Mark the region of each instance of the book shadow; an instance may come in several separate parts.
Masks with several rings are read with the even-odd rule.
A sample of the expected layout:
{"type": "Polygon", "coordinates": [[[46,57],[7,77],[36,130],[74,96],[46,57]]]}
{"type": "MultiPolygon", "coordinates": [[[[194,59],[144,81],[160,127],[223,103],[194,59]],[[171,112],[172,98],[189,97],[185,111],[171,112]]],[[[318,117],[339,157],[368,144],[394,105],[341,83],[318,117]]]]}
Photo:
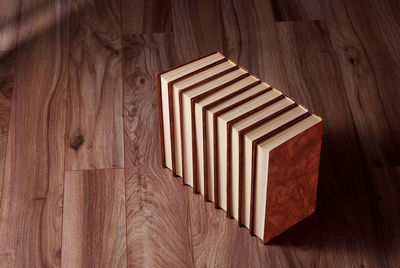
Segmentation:
{"type": "Polygon", "coordinates": [[[376,172],[373,167],[367,161],[368,157],[362,149],[357,136],[350,128],[347,130],[336,131],[332,129],[324,131],[321,155],[317,201],[317,208],[315,213],[298,223],[268,242],[265,246],[295,247],[306,251],[323,252],[337,252],[333,254],[327,253],[332,257],[339,252],[347,252],[347,257],[364,256],[378,260],[388,252],[396,253],[400,250],[396,245],[396,233],[398,229],[394,221],[400,215],[400,209],[395,210],[398,205],[390,202],[395,197],[385,196],[395,193],[395,190],[389,193],[379,193],[378,189],[387,189],[394,186],[400,190],[400,181],[376,172]],[[388,209],[392,213],[387,213],[388,209]],[[397,217],[392,216],[397,213],[397,217]]]}

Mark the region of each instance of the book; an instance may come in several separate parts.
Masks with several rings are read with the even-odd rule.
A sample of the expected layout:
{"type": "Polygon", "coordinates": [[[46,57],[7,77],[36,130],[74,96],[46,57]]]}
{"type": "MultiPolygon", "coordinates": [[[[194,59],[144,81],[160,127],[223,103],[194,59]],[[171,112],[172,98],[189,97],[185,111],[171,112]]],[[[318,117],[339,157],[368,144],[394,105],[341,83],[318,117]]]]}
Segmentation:
{"type": "Polygon", "coordinates": [[[323,122],[321,118],[296,101],[250,73],[217,51],[187,63],[157,74],[157,85],[159,113],[160,141],[163,167],[169,168],[174,176],[181,177],[184,184],[193,186],[193,192],[204,195],[204,200],[214,202],[215,208],[220,208],[226,211],[227,216],[236,219],[239,225],[247,227],[250,233],[262,239],[265,243],[308,216],[315,211],[317,192],[319,164],[323,122]]]}

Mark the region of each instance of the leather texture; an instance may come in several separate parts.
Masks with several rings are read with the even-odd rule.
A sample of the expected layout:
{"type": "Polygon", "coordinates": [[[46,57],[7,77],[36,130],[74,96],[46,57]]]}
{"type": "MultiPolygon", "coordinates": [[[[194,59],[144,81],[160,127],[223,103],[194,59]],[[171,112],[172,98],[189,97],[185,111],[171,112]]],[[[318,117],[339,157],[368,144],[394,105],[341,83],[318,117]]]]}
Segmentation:
{"type": "Polygon", "coordinates": [[[270,151],[268,177],[266,208],[266,215],[264,233],[264,244],[274,237],[313,213],[315,211],[316,203],[320,155],[323,121],[322,121],[300,134],[270,151]]]}

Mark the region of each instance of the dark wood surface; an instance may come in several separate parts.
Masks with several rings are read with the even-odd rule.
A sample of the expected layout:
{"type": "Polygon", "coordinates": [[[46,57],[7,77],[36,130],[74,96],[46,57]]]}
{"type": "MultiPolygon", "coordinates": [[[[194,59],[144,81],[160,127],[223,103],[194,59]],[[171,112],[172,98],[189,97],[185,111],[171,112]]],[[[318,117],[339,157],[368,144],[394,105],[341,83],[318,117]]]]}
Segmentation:
{"type": "Polygon", "coordinates": [[[171,34],[161,33],[162,34],[146,35],[124,36],[123,65],[124,96],[125,148],[126,207],[127,213],[127,248],[128,264],[132,267],[166,267],[170,265],[180,267],[192,267],[193,263],[189,216],[188,187],[183,187],[181,180],[172,176],[170,170],[161,168],[161,156],[159,143],[157,93],[155,88],[156,74],[175,65],[169,52],[175,48],[171,34]]]}
{"type": "Polygon", "coordinates": [[[358,0],[232,1],[196,0],[192,1],[164,0],[157,1],[69,0],[12,1],[0,0],[0,267],[125,267],[400,267],[400,127],[398,123],[400,95],[400,2],[393,0],[358,0]],[[157,106],[156,73],[201,56],[219,49],[226,56],[323,117],[324,127],[316,212],[265,245],[234,220],[226,217],[224,211],[216,209],[200,195],[196,195],[168,170],[161,167],[157,106]]]}
{"type": "Polygon", "coordinates": [[[74,171],[66,171],[65,176],[63,217],[62,250],[62,261],[61,263],[63,267],[126,267],[126,237],[125,196],[125,182],[123,169],[100,169],[96,170],[74,171]]]}
{"type": "Polygon", "coordinates": [[[68,107],[68,129],[66,157],[66,170],[76,170],[114,168],[123,168],[123,150],[122,82],[121,71],[121,51],[120,6],[118,1],[94,0],[72,0],[70,31],[71,40],[70,45],[68,107]]]}

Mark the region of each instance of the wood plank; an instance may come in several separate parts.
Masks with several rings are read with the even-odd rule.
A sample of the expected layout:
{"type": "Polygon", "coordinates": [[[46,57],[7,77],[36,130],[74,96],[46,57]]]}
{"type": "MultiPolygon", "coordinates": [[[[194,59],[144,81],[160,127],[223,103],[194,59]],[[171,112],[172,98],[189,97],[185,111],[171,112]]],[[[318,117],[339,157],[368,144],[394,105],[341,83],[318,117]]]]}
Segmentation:
{"type": "MultiPolygon", "coordinates": [[[[399,165],[400,161],[400,142],[395,133],[399,130],[397,124],[392,124],[400,114],[395,118],[392,112],[388,112],[385,110],[394,110],[392,104],[388,103],[383,95],[388,91],[394,93],[394,88],[398,84],[388,85],[396,80],[386,81],[385,76],[390,76],[390,74],[381,74],[380,77],[376,75],[375,68],[379,72],[380,68],[371,59],[377,57],[376,53],[383,53],[376,49],[372,54],[369,42],[382,43],[382,39],[378,40],[373,37],[368,35],[366,39],[361,40],[357,32],[353,26],[353,20],[359,20],[362,18],[350,15],[343,1],[326,1],[324,6],[327,24],[330,34],[330,38],[339,63],[347,97],[364,153],[365,157],[370,164],[376,166],[399,165]]],[[[391,56],[385,55],[384,57],[390,57],[389,64],[383,67],[389,70],[397,71],[391,56]]],[[[396,81],[400,82],[399,77],[396,81]]],[[[366,20],[363,16],[362,20],[366,20]]]]}
{"type": "Polygon", "coordinates": [[[172,17],[171,4],[170,0],[122,0],[121,4],[122,6],[122,34],[128,35],[132,34],[153,33],[172,32],[172,17]]]}
{"type": "MultiPolygon", "coordinates": [[[[179,62],[187,61],[213,50],[218,50],[246,67],[250,66],[258,75],[267,65],[258,57],[267,58],[273,62],[268,67],[267,73],[276,67],[275,62],[269,58],[271,50],[266,45],[272,43],[267,41],[267,34],[263,35],[256,41],[258,46],[251,50],[251,45],[254,41],[253,36],[247,36],[245,32],[252,28],[246,26],[250,20],[246,17],[256,15],[257,19],[252,21],[255,27],[259,26],[256,20],[266,22],[264,13],[266,6],[260,3],[260,10],[254,11],[256,5],[248,5],[244,0],[236,6],[237,10],[231,11],[232,6],[225,2],[218,4],[212,1],[200,1],[190,4],[179,1],[173,1],[174,34],[179,62]],[[235,31],[238,23],[237,17],[243,10],[247,11],[240,19],[241,29],[235,31]],[[241,49],[243,43],[249,46],[241,49]],[[264,50],[269,51],[265,54],[261,54],[264,50]],[[245,37],[249,39],[244,41],[245,37]]],[[[236,223],[232,220],[227,220],[225,215],[222,211],[213,209],[211,204],[204,202],[202,197],[189,194],[190,219],[192,228],[194,262],[196,266],[204,267],[237,266],[260,267],[257,245],[257,239],[248,235],[244,228],[238,228],[236,223]]],[[[277,65],[276,77],[281,74],[277,65]]],[[[260,34],[266,29],[256,32],[260,34]]],[[[273,47],[279,51],[279,47],[273,47]]]]}
{"type": "Polygon", "coordinates": [[[251,73],[259,77],[274,87],[278,88],[288,94],[288,85],[286,78],[279,47],[275,37],[276,37],[273,14],[270,4],[266,1],[251,1],[241,0],[239,1],[221,1],[221,11],[223,23],[222,52],[230,59],[247,69],[251,73]]]}
{"type": "MultiPolygon", "coordinates": [[[[398,48],[400,45],[400,29],[396,26],[400,24],[399,11],[400,13],[400,3],[397,1],[384,0],[386,1],[364,1],[354,0],[352,1],[345,1],[345,8],[350,18],[355,31],[363,44],[371,64],[373,68],[379,90],[381,100],[392,131],[393,139],[396,142],[392,145],[398,152],[400,139],[400,125],[396,123],[400,115],[400,110],[395,108],[400,101],[400,93],[398,89],[400,82],[400,76],[398,71],[400,64],[400,57],[398,48]]],[[[395,160],[388,165],[400,165],[397,156],[395,160]]]]}
{"type": "Polygon", "coordinates": [[[170,170],[161,168],[161,153],[159,148],[158,113],[156,83],[156,73],[167,69],[175,65],[173,40],[171,34],[154,34],[150,35],[140,35],[124,36],[124,60],[123,64],[124,90],[124,104],[126,175],[127,217],[128,235],[127,239],[128,265],[135,267],[193,267],[193,260],[190,230],[188,198],[180,178],[173,177],[170,170]]]}
{"type": "MultiPolygon", "coordinates": [[[[296,249],[290,254],[293,263],[306,266],[311,263],[326,266],[348,267],[360,265],[375,267],[380,266],[377,254],[376,236],[381,232],[372,224],[373,212],[369,204],[368,182],[369,176],[365,168],[365,161],[362,156],[360,144],[346,97],[343,93],[345,89],[338,64],[326,28],[323,23],[314,21],[310,22],[285,22],[277,23],[277,29],[283,57],[292,95],[297,101],[309,107],[326,121],[322,148],[317,207],[318,225],[310,236],[303,238],[297,246],[306,248],[302,255],[296,256],[296,249]],[[306,246],[319,243],[320,247],[315,248],[306,246]]],[[[300,237],[306,234],[297,233],[300,237]]]]}
{"type": "Polygon", "coordinates": [[[188,188],[190,213],[192,230],[193,246],[193,250],[195,263],[195,267],[262,267],[260,261],[257,245],[257,238],[249,235],[248,231],[245,227],[239,228],[238,224],[236,220],[227,218],[225,211],[219,209],[215,209],[213,203],[209,202],[204,202],[204,198],[200,195],[195,195],[188,188]]]}
{"type": "Polygon", "coordinates": [[[20,14],[20,0],[14,1],[0,1],[0,57],[16,48],[17,41],[18,29],[20,14]]]}
{"type": "Polygon", "coordinates": [[[20,14],[20,1],[1,1],[0,4],[0,204],[1,202],[1,192],[3,180],[4,167],[8,134],[8,130],[11,108],[11,99],[14,86],[16,55],[16,47],[18,31],[18,26],[20,14]]]}
{"type": "Polygon", "coordinates": [[[220,14],[220,6],[218,1],[210,0],[202,0],[184,1],[172,0],[172,6],[173,28],[175,42],[178,53],[177,54],[178,63],[181,64],[192,60],[212,52],[217,51],[224,52],[222,49],[222,22],[220,14]]]}
{"type": "Polygon", "coordinates": [[[273,6],[274,16],[276,21],[284,21],[305,20],[320,20],[324,18],[320,0],[271,0],[272,8],[273,6]]]}
{"type": "Polygon", "coordinates": [[[370,202],[373,210],[373,215],[372,220],[375,227],[379,232],[375,234],[378,248],[377,256],[382,267],[396,267],[400,265],[400,256],[397,251],[400,247],[400,227],[398,223],[400,220],[400,215],[398,207],[400,203],[400,166],[395,167],[380,167],[368,168],[369,175],[371,173],[371,178],[368,182],[368,186],[370,202]]]}
{"type": "Polygon", "coordinates": [[[258,243],[261,259],[262,267],[329,267],[328,263],[324,262],[323,255],[320,257],[321,248],[323,247],[322,240],[317,233],[321,232],[318,215],[314,214],[294,226],[266,244],[259,240],[258,243]]]}
{"type": "Polygon", "coordinates": [[[12,93],[14,88],[15,82],[14,80],[15,76],[16,52],[14,50],[0,56],[0,203],[1,201],[1,193],[3,178],[6,150],[8,135],[9,124],[11,109],[11,105],[12,93]]]}
{"type": "Polygon", "coordinates": [[[69,90],[67,151],[66,166],[67,170],[77,170],[111,168],[124,168],[123,149],[122,86],[121,69],[120,10],[119,1],[105,0],[72,0],[72,9],[73,15],[71,27],[71,39],[69,71],[69,90]]]}
{"type": "Polygon", "coordinates": [[[69,1],[43,1],[24,1],[22,8],[22,13],[29,11],[34,4],[40,4],[43,9],[43,16],[38,19],[27,20],[27,26],[20,29],[22,37],[35,28],[40,28],[47,24],[53,23],[54,27],[49,28],[26,43],[19,47],[16,62],[16,82],[13,93],[9,135],[5,167],[0,214],[0,267],[59,267],[61,259],[61,234],[64,166],[64,142],[67,89],[67,71],[69,35],[68,21],[60,18],[68,18],[70,5],[69,1]]]}
{"type": "MultiPolygon", "coordinates": [[[[275,86],[285,88],[287,84],[279,47],[271,36],[275,34],[272,12],[268,3],[258,1],[254,4],[247,1],[235,1],[233,5],[224,1],[217,5],[208,1],[193,4],[193,7],[176,0],[173,5],[174,32],[179,61],[184,62],[212,50],[219,50],[227,56],[257,75],[264,78],[275,86]],[[210,18],[205,19],[196,13],[200,11],[204,14],[209,14],[210,18]],[[193,29],[200,29],[194,33],[193,29]],[[199,10],[195,9],[196,5],[199,10]]],[[[233,220],[227,220],[224,213],[219,210],[212,209],[212,204],[204,203],[202,197],[189,194],[190,216],[193,240],[193,250],[195,266],[226,267],[232,266],[239,267],[257,267],[261,266],[258,254],[258,239],[249,235],[245,228],[237,228],[237,223],[233,220]]],[[[272,249],[265,254],[273,252],[278,259],[285,259],[285,252],[272,249]]]]}
{"type": "Polygon", "coordinates": [[[125,187],[124,169],[77,171],[67,171],[65,177],[62,246],[62,267],[127,267],[126,248],[125,187]]]}

